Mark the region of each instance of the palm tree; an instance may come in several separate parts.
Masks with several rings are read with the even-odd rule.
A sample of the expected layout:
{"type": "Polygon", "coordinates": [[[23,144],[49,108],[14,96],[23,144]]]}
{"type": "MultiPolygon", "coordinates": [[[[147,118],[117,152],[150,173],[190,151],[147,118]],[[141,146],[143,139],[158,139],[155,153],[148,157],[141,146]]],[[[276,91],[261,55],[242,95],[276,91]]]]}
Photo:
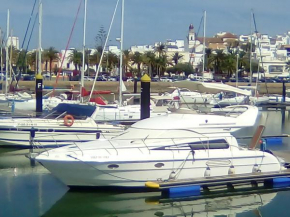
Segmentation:
{"type": "Polygon", "coordinates": [[[46,50],[44,50],[44,52],[42,54],[42,59],[45,63],[45,70],[47,73],[48,69],[48,65],[49,59],[47,55],[46,54],[46,50]]]}
{"type": "Polygon", "coordinates": [[[96,51],[91,55],[90,56],[90,62],[91,64],[96,66],[96,72],[100,63],[101,54],[98,50],[94,50],[96,51]]]}
{"type": "Polygon", "coordinates": [[[151,78],[152,76],[152,71],[153,69],[156,65],[156,57],[154,53],[150,51],[146,52],[145,52],[143,56],[144,65],[145,64],[146,64],[148,68],[148,73],[151,78]]]}
{"type": "Polygon", "coordinates": [[[90,49],[86,49],[85,52],[85,62],[87,70],[85,71],[88,73],[86,73],[89,77],[89,68],[90,58],[91,50],[90,49]]]}
{"type": "MultiPolygon", "coordinates": [[[[49,47],[49,48],[44,50],[43,55],[43,56],[46,61],[46,62],[49,61],[50,75],[51,78],[52,70],[52,63],[54,60],[58,60],[59,58],[58,51],[53,47],[49,47]]],[[[46,64],[47,66],[47,62],[46,64]]],[[[47,67],[46,68],[47,70],[47,67]]]]}
{"type": "Polygon", "coordinates": [[[21,50],[18,54],[17,60],[18,58],[18,60],[16,64],[16,67],[20,69],[19,70],[20,72],[25,71],[26,68],[27,70],[27,51],[23,49],[24,50],[21,50]]]}
{"type": "Polygon", "coordinates": [[[109,70],[113,70],[111,69],[118,67],[119,61],[119,59],[117,55],[109,51],[110,52],[106,53],[106,58],[108,65],[109,70]]]}
{"type": "Polygon", "coordinates": [[[28,52],[27,55],[27,63],[31,70],[33,67],[35,72],[37,68],[36,58],[37,52],[36,50],[35,50],[31,52],[28,52]]]}
{"type": "Polygon", "coordinates": [[[141,53],[140,52],[136,52],[131,56],[131,60],[133,63],[134,66],[136,63],[138,71],[137,73],[139,74],[136,76],[140,77],[141,75],[141,65],[143,62],[143,58],[141,53]]]}
{"type": "Polygon", "coordinates": [[[179,60],[180,59],[184,56],[178,53],[180,52],[175,52],[173,56],[172,57],[173,62],[174,60],[175,65],[177,65],[179,60]]]}
{"type": "Polygon", "coordinates": [[[228,75],[229,78],[236,70],[236,54],[227,54],[229,55],[225,55],[221,65],[221,68],[223,71],[227,71],[228,75]]]}
{"type": "Polygon", "coordinates": [[[123,60],[124,72],[127,73],[128,71],[128,69],[131,57],[131,54],[129,50],[124,50],[123,53],[123,60]]]}
{"type": "Polygon", "coordinates": [[[157,73],[160,79],[161,74],[162,76],[165,71],[168,64],[168,60],[166,55],[161,55],[163,56],[159,57],[156,59],[157,73]]]}
{"type": "Polygon", "coordinates": [[[208,48],[206,48],[205,51],[205,62],[206,70],[208,70],[208,71],[213,67],[212,64],[214,58],[213,56],[212,49],[208,48]]]}
{"type": "Polygon", "coordinates": [[[166,48],[164,44],[162,43],[156,47],[155,48],[155,53],[159,54],[158,55],[158,57],[162,56],[166,54],[165,48],[166,48]]]}
{"type": "Polygon", "coordinates": [[[82,52],[80,52],[75,49],[68,55],[68,58],[69,62],[74,64],[75,68],[75,70],[78,70],[78,68],[80,72],[80,68],[82,64],[82,52]]]}
{"type": "Polygon", "coordinates": [[[216,50],[216,54],[213,57],[214,71],[220,73],[222,72],[222,63],[224,62],[225,58],[225,53],[224,55],[223,50],[216,50]]]}

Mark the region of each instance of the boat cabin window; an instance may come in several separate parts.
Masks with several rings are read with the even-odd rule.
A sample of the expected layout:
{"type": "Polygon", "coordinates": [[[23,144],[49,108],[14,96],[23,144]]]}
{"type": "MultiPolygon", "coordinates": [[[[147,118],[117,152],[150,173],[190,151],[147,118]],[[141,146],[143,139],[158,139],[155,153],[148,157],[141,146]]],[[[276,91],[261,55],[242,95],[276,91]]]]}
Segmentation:
{"type": "Polygon", "coordinates": [[[208,149],[225,149],[229,148],[229,144],[224,139],[220,139],[218,140],[202,141],[195,142],[189,143],[187,144],[189,145],[191,149],[195,150],[208,149]]]}
{"type": "Polygon", "coordinates": [[[183,92],[192,92],[188,89],[181,89],[178,91],[183,92]]]}
{"type": "Polygon", "coordinates": [[[155,148],[155,150],[189,150],[189,149],[193,150],[197,150],[216,149],[228,149],[229,147],[229,145],[226,140],[222,139],[216,139],[218,140],[202,141],[198,141],[186,144],[181,144],[169,146],[159,147],[160,148],[155,148]]]}

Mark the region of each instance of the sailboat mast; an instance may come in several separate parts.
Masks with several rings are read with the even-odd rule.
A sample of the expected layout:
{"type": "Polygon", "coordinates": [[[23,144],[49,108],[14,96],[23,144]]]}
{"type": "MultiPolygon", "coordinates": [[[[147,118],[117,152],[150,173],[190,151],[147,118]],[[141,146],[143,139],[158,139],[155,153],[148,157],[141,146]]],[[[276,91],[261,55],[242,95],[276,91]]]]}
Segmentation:
{"type": "Polygon", "coordinates": [[[1,67],[0,65],[1,73],[1,80],[2,82],[4,77],[3,74],[3,56],[2,58],[3,52],[3,43],[2,34],[2,30],[0,27],[0,41],[1,45],[0,50],[0,55],[1,67]]]}
{"type": "MultiPolygon", "coordinates": [[[[82,90],[84,86],[84,80],[85,64],[85,54],[86,38],[86,27],[87,11],[87,0],[83,0],[85,1],[84,8],[84,15],[83,32],[83,49],[82,64],[81,77],[80,94],[81,98],[80,96],[80,101],[83,102],[83,98],[82,94],[83,90],[82,90]]],[[[89,70],[88,68],[87,70],[89,70]]]]}
{"type": "Polygon", "coordinates": [[[9,62],[8,58],[9,60],[9,56],[8,52],[9,52],[8,46],[9,34],[9,30],[10,32],[9,28],[10,22],[9,24],[10,16],[10,12],[8,8],[7,15],[7,23],[6,38],[6,61],[5,65],[6,73],[5,88],[5,95],[7,95],[8,91],[8,74],[9,62]]]}
{"type": "Polygon", "coordinates": [[[236,86],[238,89],[238,78],[239,80],[238,71],[239,57],[239,49],[237,49],[236,60],[236,86]]]}
{"type": "Polygon", "coordinates": [[[9,65],[9,69],[10,67],[9,74],[9,78],[11,81],[12,71],[12,63],[13,49],[13,40],[12,42],[13,35],[13,31],[11,28],[10,37],[10,43],[11,41],[10,46],[10,50],[9,65]]]}
{"type": "Polygon", "coordinates": [[[253,19],[252,21],[253,17],[253,13],[251,10],[250,25],[250,50],[249,54],[250,68],[250,84],[252,84],[252,75],[253,77],[252,68],[252,46],[253,48],[252,42],[253,44],[252,39],[252,25],[253,19]]]}
{"type": "Polygon", "coordinates": [[[39,29],[38,33],[39,31],[39,35],[38,42],[39,42],[38,47],[38,74],[41,75],[42,71],[42,57],[41,53],[42,45],[42,39],[41,41],[42,37],[42,0],[40,0],[39,3],[39,29]]]}
{"type": "Polygon", "coordinates": [[[119,79],[119,104],[121,107],[122,103],[122,85],[123,79],[122,81],[123,65],[123,44],[124,28],[124,10],[125,0],[122,0],[122,4],[121,17],[121,37],[120,41],[121,45],[120,52],[120,62],[119,79]]]}
{"type": "Polygon", "coordinates": [[[206,11],[204,11],[204,20],[203,25],[204,23],[203,28],[203,61],[202,76],[202,81],[204,81],[204,77],[205,65],[205,43],[206,27],[206,11]]]}

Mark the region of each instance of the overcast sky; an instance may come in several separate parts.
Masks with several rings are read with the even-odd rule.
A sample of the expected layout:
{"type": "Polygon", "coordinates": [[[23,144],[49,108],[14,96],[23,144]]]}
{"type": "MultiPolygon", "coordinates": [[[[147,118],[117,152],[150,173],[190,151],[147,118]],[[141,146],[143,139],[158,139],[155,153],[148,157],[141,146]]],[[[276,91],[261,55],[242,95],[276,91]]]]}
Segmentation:
{"type": "MultiPolygon", "coordinates": [[[[206,36],[212,36],[219,31],[227,31],[237,34],[250,34],[250,12],[252,8],[255,14],[258,31],[273,36],[287,32],[290,28],[289,0],[244,0],[240,1],[236,0],[131,0],[125,0],[124,47],[128,48],[132,45],[141,45],[152,44],[157,41],[164,41],[167,39],[185,39],[188,31],[188,27],[192,22],[197,32],[204,10],[207,10],[207,17],[206,36]]],[[[43,16],[42,47],[47,48],[52,45],[58,49],[65,49],[76,13],[81,0],[43,0],[43,16]]],[[[6,32],[6,19],[7,9],[10,9],[10,25],[13,30],[13,35],[19,37],[21,46],[32,9],[33,4],[35,0],[0,0],[0,27],[6,32]]],[[[87,37],[87,46],[92,48],[96,46],[95,38],[102,24],[108,32],[108,29],[117,0],[88,0],[87,37]]],[[[73,35],[70,47],[82,48],[83,22],[84,3],[82,6],[73,35]]],[[[120,36],[120,28],[121,12],[120,5],[117,13],[110,37],[109,45],[117,45],[115,38],[120,36]]],[[[37,48],[38,28],[36,25],[29,49],[37,48]]],[[[202,29],[198,35],[202,36],[202,29]]]]}

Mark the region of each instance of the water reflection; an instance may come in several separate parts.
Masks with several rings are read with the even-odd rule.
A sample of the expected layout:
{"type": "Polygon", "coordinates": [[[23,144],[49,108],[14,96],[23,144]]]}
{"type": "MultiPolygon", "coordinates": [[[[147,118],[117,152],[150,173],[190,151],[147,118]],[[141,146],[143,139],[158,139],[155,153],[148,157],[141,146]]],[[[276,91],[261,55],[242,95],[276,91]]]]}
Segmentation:
{"type": "Polygon", "coordinates": [[[262,206],[266,206],[277,196],[276,192],[261,194],[238,195],[234,196],[227,196],[215,198],[210,198],[173,201],[161,200],[154,202],[150,201],[150,199],[153,195],[152,193],[148,194],[135,193],[135,194],[115,194],[110,195],[106,194],[82,193],[69,192],[60,200],[44,215],[45,217],[56,216],[61,213],[62,216],[84,216],[88,217],[93,216],[103,216],[134,217],[138,216],[142,217],[155,216],[195,216],[199,217],[220,216],[228,216],[233,217],[240,213],[242,213],[250,211],[259,212],[262,206]]]}
{"type": "MultiPolygon", "coordinates": [[[[213,198],[206,198],[195,200],[191,200],[169,201],[159,198],[160,193],[138,193],[122,194],[98,192],[99,193],[70,192],[66,193],[69,189],[50,174],[47,170],[31,161],[25,156],[31,152],[28,150],[13,150],[7,149],[0,149],[0,168],[5,168],[0,170],[0,216],[20,216],[24,217],[49,216],[87,216],[116,216],[120,217],[125,216],[131,217],[142,216],[146,217],[153,216],[227,216],[231,217],[238,216],[254,217],[261,216],[282,216],[288,217],[287,204],[290,192],[254,193],[256,194],[226,196],[213,198]]],[[[288,111],[261,111],[255,127],[248,128],[240,130],[237,136],[252,136],[257,125],[264,124],[266,128],[263,135],[271,135],[290,134],[290,117],[288,111]]],[[[283,138],[283,144],[276,144],[268,145],[267,149],[276,150],[290,150],[288,138],[283,138]]],[[[246,143],[246,140],[241,141],[246,143]]]]}
{"type": "MultiPolygon", "coordinates": [[[[265,129],[263,135],[264,136],[275,136],[283,134],[290,134],[290,120],[289,111],[283,110],[271,110],[269,111],[260,111],[256,123],[253,127],[249,127],[242,129],[237,132],[234,133],[234,136],[239,137],[246,137],[253,136],[254,133],[256,129],[259,125],[265,125],[265,129]]],[[[276,150],[290,150],[290,146],[289,145],[290,139],[286,137],[283,138],[283,143],[281,144],[268,144],[267,149],[276,150]]],[[[238,140],[242,143],[247,144],[249,143],[251,139],[240,139],[238,140]]]]}
{"type": "Polygon", "coordinates": [[[63,184],[55,178],[46,170],[40,166],[33,168],[22,168],[4,169],[0,170],[0,216],[19,217],[19,216],[26,217],[34,217],[40,216],[46,212],[51,206],[67,192],[68,188],[63,184]]]}

